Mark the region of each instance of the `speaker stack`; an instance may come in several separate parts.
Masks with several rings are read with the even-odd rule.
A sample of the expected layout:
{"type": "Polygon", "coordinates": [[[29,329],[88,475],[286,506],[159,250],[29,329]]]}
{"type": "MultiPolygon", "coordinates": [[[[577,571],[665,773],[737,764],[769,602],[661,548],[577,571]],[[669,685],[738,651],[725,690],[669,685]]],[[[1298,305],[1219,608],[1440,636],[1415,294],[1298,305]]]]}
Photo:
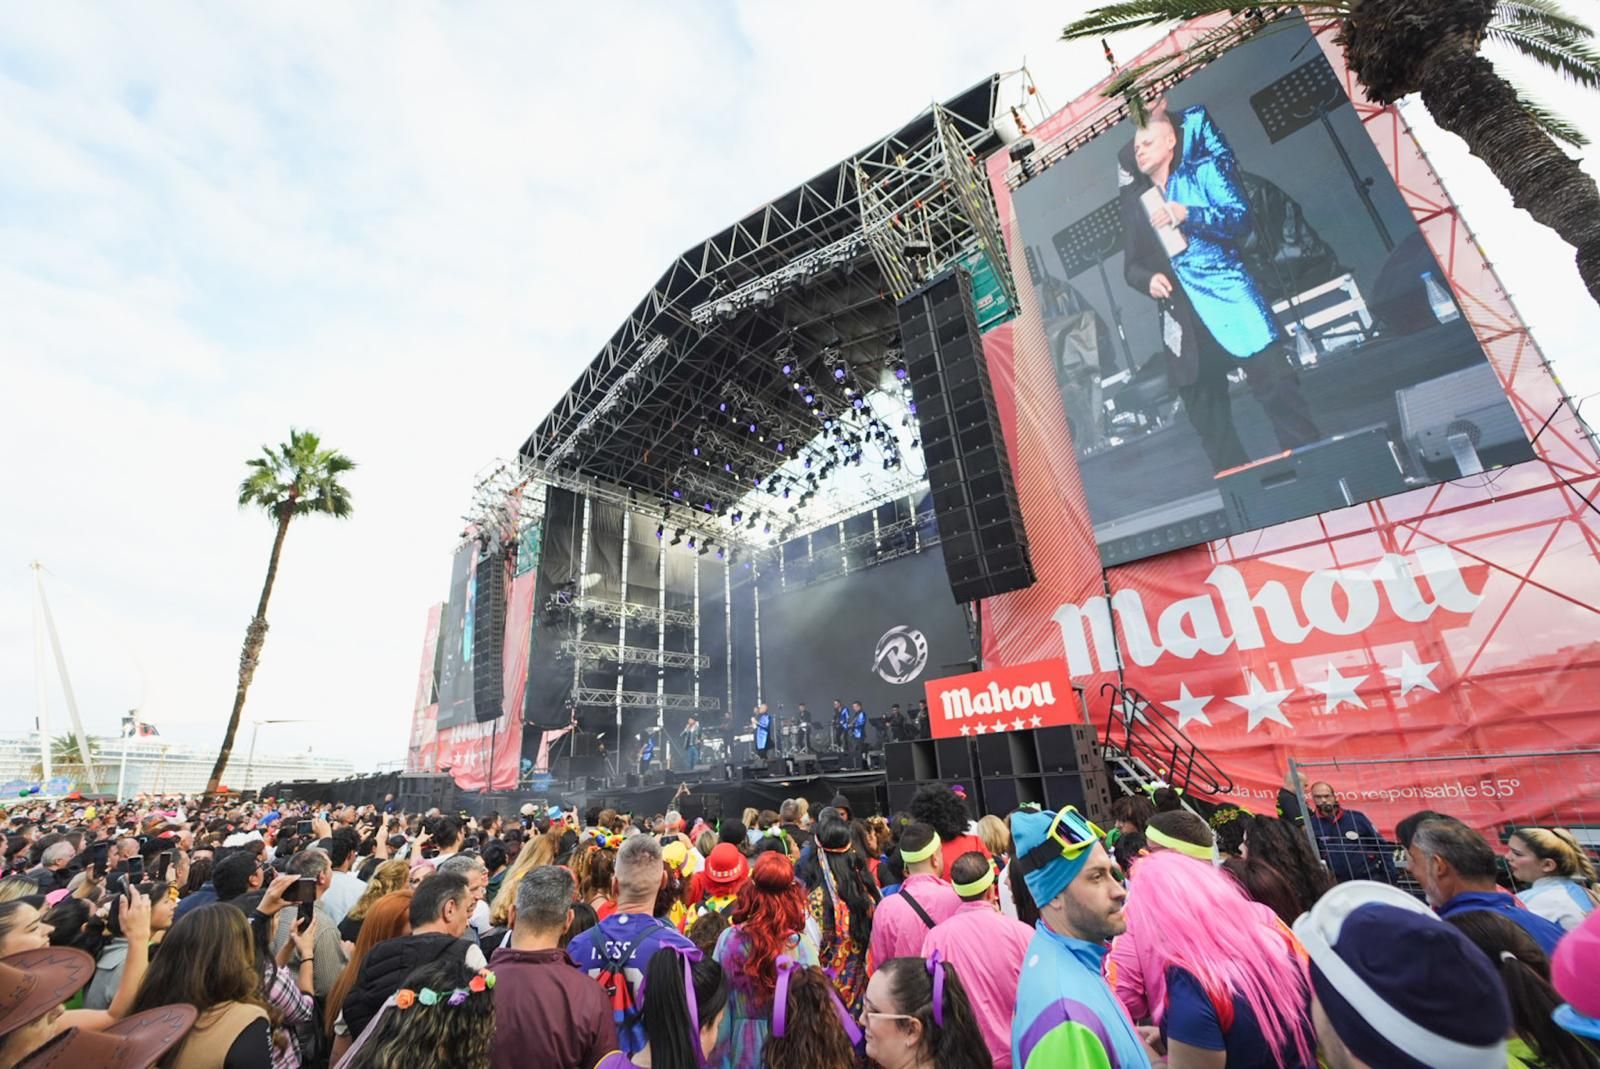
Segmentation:
{"type": "Polygon", "coordinates": [[[473,650],[474,710],[475,720],[480,723],[496,720],[503,712],[503,642],[505,627],[507,592],[507,561],[503,554],[496,553],[481,557],[476,569],[473,627],[473,650]]]}
{"type": "Polygon", "coordinates": [[[1086,725],[1067,725],[975,737],[977,774],[983,788],[986,811],[1002,816],[1030,802],[1050,812],[1071,804],[1095,823],[1108,827],[1113,791],[1094,729],[1086,725]]]}
{"type": "MultiPolygon", "coordinates": [[[[888,810],[890,814],[905,812],[917,791],[930,783],[950,787],[961,784],[973,806],[980,806],[981,801],[975,780],[973,759],[968,738],[926,739],[887,743],[884,749],[888,810]]],[[[981,806],[974,816],[982,812],[981,806]]]]}
{"type": "Polygon", "coordinates": [[[946,566],[956,600],[963,603],[1028,587],[1035,577],[979,335],[968,274],[952,267],[909,295],[898,306],[902,347],[917,409],[921,439],[946,566]]]}

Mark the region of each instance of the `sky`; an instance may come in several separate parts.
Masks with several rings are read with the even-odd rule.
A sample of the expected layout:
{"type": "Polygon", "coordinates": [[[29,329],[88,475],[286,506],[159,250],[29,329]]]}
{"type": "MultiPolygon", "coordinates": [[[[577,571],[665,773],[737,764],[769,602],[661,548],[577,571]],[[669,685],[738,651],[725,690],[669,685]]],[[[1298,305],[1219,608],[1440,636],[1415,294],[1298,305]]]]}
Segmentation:
{"type": "MultiPolygon", "coordinates": [[[[37,701],[31,560],[40,560],[79,706],[90,733],[115,734],[121,713],[134,707],[176,742],[215,747],[232,702],[242,633],[257,600],[273,532],[269,520],[234,505],[246,458],[303,426],[355,459],[352,520],[307,519],[290,530],[239,747],[254,719],[306,720],[261,728],[263,754],[314,749],[371,768],[403,759],[428,604],[441,600],[476,472],[512,453],[677,253],[988,74],[1028,66],[1048,107],[1060,107],[1103,74],[1099,45],[1057,41],[1074,3],[764,3],[530,5],[519,3],[60,4],[0,7],[0,372],[0,502],[0,734],[31,730],[37,701]]],[[[1566,247],[1512,206],[1487,171],[1413,103],[1404,111],[1572,394],[1600,392],[1592,351],[1600,312],[1580,287],[1566,247]]],[[[1600,139],[1592,100],[1512,63],[1523,83],[1600,139]]],[[[46,699],[59,732],[65,707],[52,673],[46,699]]],[[[1128,57],[1141,38],[1113,42],[1128,57]]]]}

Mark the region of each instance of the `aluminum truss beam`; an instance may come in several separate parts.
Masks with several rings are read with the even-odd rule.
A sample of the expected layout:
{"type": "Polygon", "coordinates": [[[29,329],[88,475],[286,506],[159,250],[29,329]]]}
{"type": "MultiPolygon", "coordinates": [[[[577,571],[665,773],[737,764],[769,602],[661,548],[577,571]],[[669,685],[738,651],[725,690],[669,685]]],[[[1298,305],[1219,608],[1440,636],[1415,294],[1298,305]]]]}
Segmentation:
{"type": "Polygon", "coordinates": [[[586,663],[618,663],[652,665],[663,668],[695,668],[704,669],[709,667],[709,658],[681,651],[660,650],[643,647],[624,646],[608,643],[563,640],[558,648],[563,657],[577,656],[586,663]]]}
{"type": "Polygon", "coordinates": [[[589,614],[612,623],[620,623],[625,620],[629,621],[651,623],[670,627],[693,628],[694,618],[691,612],[658,608],[642,604],[582,599],[568,591],[554,595],[555,607],[589,614]]]}
{"type": "Polygon", "coordinates": [[[575,705],[583,707],[616,707],[619,701],[622,708],[661,708],[667,710],[717,712],[721,707],[717,699],[703,696],[697,700],[691,695],[667,693],[658,696],[654,691],[618,691],[607,688],[579,688],[576,692],[575,705]]]}

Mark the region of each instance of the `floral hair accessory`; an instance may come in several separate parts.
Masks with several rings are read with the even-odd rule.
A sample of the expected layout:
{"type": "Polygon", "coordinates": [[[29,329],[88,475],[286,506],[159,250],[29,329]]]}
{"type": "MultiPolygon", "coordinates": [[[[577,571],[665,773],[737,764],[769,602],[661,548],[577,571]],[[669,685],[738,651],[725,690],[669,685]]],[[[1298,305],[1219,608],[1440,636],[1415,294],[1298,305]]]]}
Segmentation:
{"type": "Polygon", "coordinates": [[[417,993],[410,989],[400,989],[396,995],[396,1005],[399,1009],[404,1010],[411,1008],[415,1003],[417,999],[417,993]]]}
{"type": "Polygon", "coordinates": [[[395,995],[395,1005],[403,1011],[419,1003],[428,1007],[436,1006],[443,996],[447,1006],[456,1007],[463,1005],[472,994],[481,994],[495,987],[495,975],[491,970],[483,969],[470,979],[466,986],[443,992],[428,988],[418,990],[402,989],[395,995]]]}
{"type": "Polygon", "coordinates": [[[465,989],[457,989],[452,992],[447,1001],[447,1004],[452,1007],[457,1007],[463,1004],[467,999],[469,992],[465,989]]]}
{"type": "Polygon", "coordinates": [[[422,988],[417,995],[417,1001],[426,1006],[433,1006],[438,1002],[439,996],[438,992],[430,988],[422,988]]]}

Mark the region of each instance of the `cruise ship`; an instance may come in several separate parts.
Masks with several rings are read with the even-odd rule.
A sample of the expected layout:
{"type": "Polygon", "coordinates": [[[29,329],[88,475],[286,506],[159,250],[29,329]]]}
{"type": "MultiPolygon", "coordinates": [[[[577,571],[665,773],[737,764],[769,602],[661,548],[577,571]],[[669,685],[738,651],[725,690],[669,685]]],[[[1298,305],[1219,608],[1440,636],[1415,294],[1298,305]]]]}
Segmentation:
{"type": "MultiPolygon", "coordinates": [[[[214,749],[202,750],[165,741],[159,736],[123,738],[91,735],[90,746],[95,753],[96,793],[109,793],[117,791],[124,742],[128,750],[123,797],[141,794],[193,794],[203,792],[217,754],[214,749]]],[[[350,759],[307,752],[289,754],[256,752],[252,760],[247,749],[236,744],[222,782],[234,790],[254,789],[278,781],[300,779],[330,780],[354,774],[354,765],[350,759]]],[[[38,736],[0,736],[0,794],[15,798],[17,788],[36,782],[40,756],[38,736]]],[[[90,785],[75,776],[72,786],[90,794],[90,785]]]]}

